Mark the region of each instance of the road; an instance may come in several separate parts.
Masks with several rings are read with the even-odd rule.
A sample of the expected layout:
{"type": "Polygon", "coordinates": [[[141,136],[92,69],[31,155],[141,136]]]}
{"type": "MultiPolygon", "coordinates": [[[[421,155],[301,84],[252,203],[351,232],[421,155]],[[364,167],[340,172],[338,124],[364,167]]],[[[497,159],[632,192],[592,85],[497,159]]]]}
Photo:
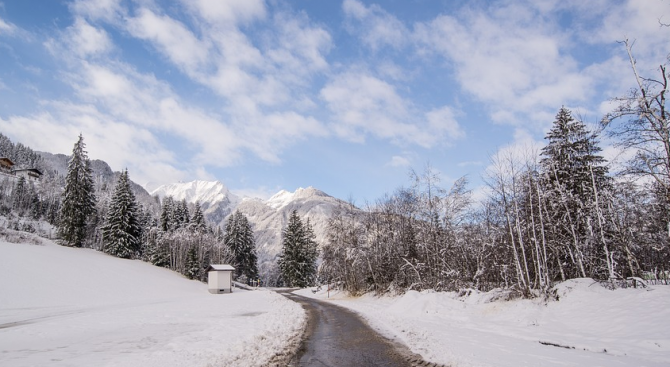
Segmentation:
{"type": "Polygon", "coordinates": [[[404,346],[393,342],[381,336],[369,327],[359,316],[352,312],[330,303],[300,296],[290,293],[283,293],[283,295],[301,304],[308,314],[308,322],[305,337],[298,352],[289,365],[293,367],[310,367],[385,366],[391,367],[402,366],[435,366],[421,360],[418,356],[412,353],[404,346]]]}

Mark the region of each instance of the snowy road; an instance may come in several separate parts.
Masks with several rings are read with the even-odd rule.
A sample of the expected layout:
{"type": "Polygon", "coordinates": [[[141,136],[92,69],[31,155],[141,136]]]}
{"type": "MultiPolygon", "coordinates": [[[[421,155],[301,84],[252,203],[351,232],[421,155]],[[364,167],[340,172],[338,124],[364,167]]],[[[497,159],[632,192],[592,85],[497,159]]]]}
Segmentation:
{"type": "MultiPolygon", "coordinates": [[[[325,302],[288,293],[283,294],[289,298],[303,305],[309,316],[305,339],[297,355],[288,366],[390,366],[409,366],[418,365],[423,362],[403,346],[382,337],[374,331],[354,313],[338,306],[325,302]]],[[[432,364],[420,364],[425,367],[432,364]]]]}

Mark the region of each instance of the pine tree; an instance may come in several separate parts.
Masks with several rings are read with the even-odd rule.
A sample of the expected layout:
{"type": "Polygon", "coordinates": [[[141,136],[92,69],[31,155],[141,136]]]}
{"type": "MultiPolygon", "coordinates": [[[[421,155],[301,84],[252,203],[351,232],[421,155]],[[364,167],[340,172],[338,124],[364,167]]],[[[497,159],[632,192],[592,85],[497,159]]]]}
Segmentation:
{"type": "Polygon", "coordinates": [[[26,182],[25,177],[21,176],[17,181],[13,188],[12,195],[13,199],[12,208],[19,213],[21,217],[26,206],[26,202],[29,198],[28,197],[28,190],[26,182]]]}
{"type": "Polygon", "coordinates": [[[171,231],[175,228],[174,219],[174,212],[175,208],[174,207],[175,203],[173,198],[170,196],[168,196],[163,199],[160,220],[161,225],[161,229],[165,232],[171,231]]]}
{"type": "Polygon", "coordinates": [[[243,274],[248,280],[257,279],[258,277],[257,257],[255,245],[255,240],[251,226],[246,216],[238,211],[238,227],[241,232],[242,248],[242,255],[239,262],[243,264],[243,274]]]}
{"type": "Polygon", "coordinates": [[[601,151],[598,145],[596,134],[590,132],[582,122],[574,119],[568,109],[561,108],[547,137],[548,143],[542,150],[540,163],[543,173],[541,183],[543,187],[545,204],[551,216],[548,220],[549,230],[548,240],[553,248],[562,248],[564,258],[557,261],[574,264],[574,269],[567,269],[568,276],[596,276],[593,270],[600,267],[590,262],[589,258],[606,258],[611,274],[611,267],[606,240],[604,235],[605,231],[602,211],[604,194],[610,185],[604,158],[597,154],[601,151]]]}
{"type": "Polygon", "coordinates": [[[185,199],[177,203],[175,208],[175,212],[174,216],[177,223],[177,228],[186,228],[190,222],[190,218],[189,214],[188,205],[185,199]]]}
{"type": "Polygon", "coordinates": [[[307,287],[315,283],[316,269],[317,249],[314,234],[309,223],[303,224],[295,209],[291,214],[287,226],[282,232],[282,251],[279,256],[278,264],[285,283],[290,286],[297,287],[307,287]]]}
{"type": "Polygon", "coordinates": [[[80,133],[78,140],[73,149],[72,156],[69,162],[68,169],[62,203],[60,208],[58,226],[58,234],[62,244],[68,246],[81,247],[86,237],[86,224],[90,217],[94,214],[96,206],[96,200],[94,192],[94,182],[92,176],[92,172],[82,136],[80,133]]]}
{"type": "Polygon", "coordinates": [[[258,278],[257,257],[255,247],[255,241],[252,228],[247,218],[241,212],[237,211],[231,214],[227,220],[224,237],[224,243],[230,250],[234,257],[235,277],[240,277],[244,276],[248,280],[258,278]]]}
{"type": "Polygon", "coordinates": [[[161,237],[163,234],[154,227],[148,230],[144,233],[144,237],[146,246],[146,253],[144,253],[144,258],[153,265],[161,267],[169,267],[170,263],[170,255],[165,245],[164,245],[161,237]]]}
{"type": "Polygon", "coordinates": [[[205,221],[204,215],[203,213],[199,202],[196,202],[195,205],[194,211],[192,216],[190,224],[196,231],[201,232],[201,233],[205,231],[207,227],[205,221]]]}
{"type": "Polygon", "coordinates": [[[185,274],[188,279],[198,279],[200,274],[200,263],[198,260],[197,249],[193,246],[191,246],[187,253],[185,267],[185,274]]]}
{"type": "Polygon", "coordinates": [[[103,248],[105,252],[118,257],[125,258],[130,258],[139,254],[140,247],[141,229],[138,216],[138,205],[134,195],[131,190],[127,169],[120,176],[112,197],[105,224],[102,229],[104,247],[103,248]]]}
{"type": "Polygon", "coordinates": [[[596,181],[596,189],[603,190],[608,183],[607,170],[604,158],[598,154],[601,150],[598,145],[597,136],[587,130],[583,122],[575,120],[568,109],[563,107],[557,115],[552,128],[547,135],[548,144],[542,150],[541,154],[544,158],[540,162],[544,170],[550,188],[555,190],[560,186],[569,194],[583,199],[592,198],[594,190],[592,183],[592,171],[596,181]]]}

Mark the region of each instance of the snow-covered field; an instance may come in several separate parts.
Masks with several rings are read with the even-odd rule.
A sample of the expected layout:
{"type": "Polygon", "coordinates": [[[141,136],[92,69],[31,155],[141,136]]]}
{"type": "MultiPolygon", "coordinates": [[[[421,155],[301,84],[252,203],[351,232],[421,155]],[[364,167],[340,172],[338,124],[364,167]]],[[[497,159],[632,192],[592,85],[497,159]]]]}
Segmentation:
{"type": "MultiPolygon", "coordinates": [[[[372,297],[349,298],[338,292],[330,292],[330,301],[358,312],[375,328],[388,337],[401,341],[426,360],[455,367],[474,366],[518,367],[523,366],[670,366],[670,286],[651,286],[646,289],[629,289],[607,290],[590,279],[577,279],[557,285],[560,300],[546,303],[539,300],[492,301],[501,292],[475,293],[462,297],[455,293],[420,292],[412,291],[400,297],[372,297]]],[[[314,295],[309,289],[296,292],[307,297],[326,298],[325,289],[314,295]]]]}
{"type": "Polygon", "coordinates": [[[61,247],[47,240],[38,240],[44,245],[0,242],[0,366],[265,366],[274,356],[285,352],[288,345],[300,336],[305,320],[304,312],[300,306],[273,292],[236,290],[232,294],[210,295],[205,284],[185,279],[179,274],[138,261],[118,259],[92,250],[61,247]]]}

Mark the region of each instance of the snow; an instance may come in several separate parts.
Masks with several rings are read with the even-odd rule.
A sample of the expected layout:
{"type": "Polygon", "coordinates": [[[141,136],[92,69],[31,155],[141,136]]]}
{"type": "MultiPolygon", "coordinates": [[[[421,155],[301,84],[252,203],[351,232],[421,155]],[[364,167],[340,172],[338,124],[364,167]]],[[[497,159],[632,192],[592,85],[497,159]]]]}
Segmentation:
{"type": "Polygon", "coordinates": [[[118,259],[92,250],[62,247],[42,238],[43,245],[0,242],[0,365],[7,366],[245,366],[264,366],[276,355],[280,355],[301,335],[306,316],[300,306],[273,292],[264,290],[246,291],[237,289],[231,294],[209,294],[206,284],[189,280],[174,272],[139,261],[118,259]]]}
{"type": "MultiPolygon", "coordinates": [[[[465,296],[452,292],[410,291],[399,297],[376,297],[369,295],[357,298],[348,297],[338,292],[330,292],[330,301],[358,312],[375,328],[388,337],[401,341],[414,352],[435,363],[457,366],[670,366],[670,286],[650,286],[645,289],[625,289],[609,290],[590,279],[575,279],[556,286],[560,301],[549,301],[518,299],[504,302],[505,292],[498,290],[486,293],[471,291],[465,296]]],[[[301,295],[325,299],[328,293],[325,288],[315,294],[308,290],[297,291],[301,295]]]]}
{"type": "Polygon", "coordinates": [[[293,202],[297,200],[304,200],[312,198],[316,196],[323,197],[329,197],[327,194],[321,191],[310,186],[306,188],[299,187],[296,191],[292,193],[285,190],[280,191],[265,202],[267,205],[276,210],[280,209],[287,206],[293,202]]]}
{"type": "Polygon", "coordinates": [[[171,196],[178,201],[185,200],[189,203],[194,203],[198,201],[202,204],[207,203],[211,205],[217,203],[226,201],[227,198],[230,206],[235,207],[242,200],[237,196],[232,194],[224,184],[218,181],[207,181],[195,180],[195,181],[184,183],[176,183],[160,186],[151,192],[151,196],[158,195],[161,199],[167,196],[171,196]]]}
{"type": "MultiPolygon", "coordinates": [[[[266,201],[267,205],[276,210],[281,208],[287,205],[292,202],[295,195],[295,193],[292,193],[285,190],[281,190],[276,194],[266,201]]],[[[302,188],[298,189],[299,190],[302,188]]]]}

